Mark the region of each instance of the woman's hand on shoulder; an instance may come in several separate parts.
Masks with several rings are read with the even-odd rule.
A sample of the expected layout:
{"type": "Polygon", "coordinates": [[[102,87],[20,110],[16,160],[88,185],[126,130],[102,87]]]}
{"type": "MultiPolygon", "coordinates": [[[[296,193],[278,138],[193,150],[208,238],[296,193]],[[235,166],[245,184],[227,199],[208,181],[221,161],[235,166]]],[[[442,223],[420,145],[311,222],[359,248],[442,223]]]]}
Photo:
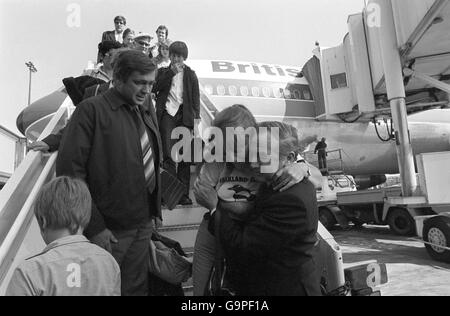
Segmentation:
{"type": "Polygon", "coordinates": [[[309,177],[310,173],[309,172],[309,166],[305,163],[292,163],[279,170],[272,178],[272,185],[274,190],[277,191],[283,192],[289,189],[298,183],[309,177]]]}

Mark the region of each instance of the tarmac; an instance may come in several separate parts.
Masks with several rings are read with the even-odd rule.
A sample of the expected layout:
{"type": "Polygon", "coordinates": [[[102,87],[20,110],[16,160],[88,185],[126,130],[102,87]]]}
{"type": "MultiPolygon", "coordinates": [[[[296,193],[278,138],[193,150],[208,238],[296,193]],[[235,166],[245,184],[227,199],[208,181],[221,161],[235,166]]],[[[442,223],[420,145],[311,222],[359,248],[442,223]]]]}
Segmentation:
{"type": "Polygon", "coordinates": [[[442,263],[434,260],[429,257],[424,244],[417,240],[419,237],[403,237],[392,234],[388,227],[380,226],[365,226],[360,229],[352,228],[346,231],[339,229],[331,231],[337,243],[341,246],[343,254],[344,265],[371,260],[376,260],[380,263],[385,263],[387,267],[388,279],[388,283],[380,287],[382,296],[450,296],[450,264],[442,263]]]}

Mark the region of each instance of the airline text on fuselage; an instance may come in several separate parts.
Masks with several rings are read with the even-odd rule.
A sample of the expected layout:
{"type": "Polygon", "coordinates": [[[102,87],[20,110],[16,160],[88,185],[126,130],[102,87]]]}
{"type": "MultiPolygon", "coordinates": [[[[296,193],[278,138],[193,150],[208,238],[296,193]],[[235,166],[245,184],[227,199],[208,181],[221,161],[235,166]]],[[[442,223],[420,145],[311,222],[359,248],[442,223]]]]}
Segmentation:
{"type": "Polygon", "coordinates": [[[248,64],[240,63],[235,63],[227,61],[211,61],[212,71],[216,73],[230,73],[237,72],[245,74],[253,74],[258,75],[265,74],[271,76],[279,76],[286,77],[284,76],[299,77],[300,72],[298,69],[288,68],[283,68],[280,66],[276,66],[264,64],[258,64],[252,63],[248,64]]]}

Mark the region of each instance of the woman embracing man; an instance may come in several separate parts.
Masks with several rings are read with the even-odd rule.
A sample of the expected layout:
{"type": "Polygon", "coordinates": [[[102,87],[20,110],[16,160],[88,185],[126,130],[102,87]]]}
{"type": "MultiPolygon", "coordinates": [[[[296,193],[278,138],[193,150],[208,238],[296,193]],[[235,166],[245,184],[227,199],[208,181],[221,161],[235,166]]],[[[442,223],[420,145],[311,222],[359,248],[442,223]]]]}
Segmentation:
{"type": "Polygon", "coordinates": [[[277,122],[266,122],[258,124],[249,110],[241,105],[235,105],[217,114],[212,125],[220,129],[225,136],[227,128],[243,127],[244,129],[255,127],[258,132],[251,136],[247,145],[253,143],[265,143],[267,148],[279,148],[273,152],[260,147],[257,161],[247,161],[243,163],[208,163],[204,165],[194,185],[194,191],[197,202],[209,210],[200,226],[195,244],[193,273],[194,295],[199,296],[204,295],[216,256],[216,237],[220,241],[220,245],[227,263],[229,283],[238,296],[320,296],[320,280],[314,259],[317,242],[318,212],[315,186],[321,183],[321,175],[318,169],[306,163],[299,155],[300,148],[297,130],[292,126],[277,122]],[[277,170],[267,171],[267,164],[274,160],[278,162],[277,170]],[[214,222],[220,213],[220,223],[214,222]],[[276,128],[279,133],[271,133],[276,128]]]}

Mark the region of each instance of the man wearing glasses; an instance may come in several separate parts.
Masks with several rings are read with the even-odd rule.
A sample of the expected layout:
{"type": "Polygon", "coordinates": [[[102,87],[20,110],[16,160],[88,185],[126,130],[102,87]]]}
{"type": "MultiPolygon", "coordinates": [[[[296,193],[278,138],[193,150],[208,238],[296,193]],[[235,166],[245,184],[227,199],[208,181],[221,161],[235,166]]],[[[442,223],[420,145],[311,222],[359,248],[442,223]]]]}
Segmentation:
{"type": "MultiPolygon", "coordinates": [[[[123,42],[123,33],[126,27],[126,18],[122,16],[116,16],[114,19],[115,30],[113,31],[106,31],[102,34],[102,38],[101,42],[108,41],[116,41],[122,44],[123,42]]],[[[97,59],[97,63],[101,62],[100,61],[100,54],[99,52],[97,59]]]]}
{"type": "Polygon", "coordinates": [[[151,51],[151,41],[153,37],[149,34],[147,33],[140,33],[134,37],[135,50],[142,51],[142,52],[151,58],[153,57],[151,51]]]}

